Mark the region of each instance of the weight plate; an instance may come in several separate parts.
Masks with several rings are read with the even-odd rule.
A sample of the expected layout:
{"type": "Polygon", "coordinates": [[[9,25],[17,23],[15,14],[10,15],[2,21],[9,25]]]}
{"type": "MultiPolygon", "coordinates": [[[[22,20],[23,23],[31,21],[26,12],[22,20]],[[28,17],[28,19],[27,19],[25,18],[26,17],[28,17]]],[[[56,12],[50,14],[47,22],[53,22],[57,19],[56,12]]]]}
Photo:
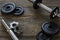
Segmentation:
{"type": "Polygon", "coordinates": [[[43,32],[39,32],[37,36],[37,40],[51,40],[51,37],[47,35],[46,36],[43,32]]]}
{"type": "Polygon", "coordinates": [[[33,3],[33,7],[34,9],[38,9],[40,7],[36,4],[38,3],[33,3]]]}
{"type": "Polygon", "coordinates": [[[7,14],[13,13],[15,9],[15,4],[11,2],[9,3],[7,3],[2,6],[1,11],[2,13],[7,14]]]}
{"type": "Polygon", "coordinates": [[[38,3],[39,4],[42,3],[42,0],[36,0],[33,4],[33,8],[36,9],[40,8],[39,7],[38,3]]]}
{"type": "Polygon", "coordinates": [[[14,15],[20,15],[24,13],[24,11],[23,7],[19,6],[21,7],[16,7],[14,15]]]}
{"type": "Polygon", "coordinates": [[[42,25],[42,30],[47,34],[48,34],[52,35],[57,33],[58,32],[58,28],[57,24],[56,24],[53,22],[47,22],[42,25]]]}
{"type": "Polygon", "coordinates": [[[13,29],[15,31],[13,32],[20,33],[21,31],[21,29],[19,27],[19,22],[16,22],[14,21],[10,23],[10,29],[13,29]]]}
{"type": "Polygon", "coordinates": [[[19,26],[19,22],[16,22],[14,21],[10,23],[10,28],[14,28],[13,29],[19,26]]]}

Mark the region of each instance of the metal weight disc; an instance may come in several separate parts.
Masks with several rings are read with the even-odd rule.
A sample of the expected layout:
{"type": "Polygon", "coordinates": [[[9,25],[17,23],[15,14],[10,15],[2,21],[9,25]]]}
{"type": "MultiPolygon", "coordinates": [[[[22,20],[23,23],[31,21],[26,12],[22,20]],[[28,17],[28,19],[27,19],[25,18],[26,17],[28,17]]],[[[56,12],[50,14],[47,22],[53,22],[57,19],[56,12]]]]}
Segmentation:
{"type": "Polygon", "coordinates": [[[38,9],[40,7],[35,3],[33,3],[33,7],[34,9],[38,9]]]}
{"type": "Polygon", "coordinates": [[[13,31],[19,34],[21,32],[21,28],[19,26],[19,22],[16,22],[14,21],[10,23],[10,29],[13,29],[13,31]]]}
{"type": "Polygon", "coordinates": [[[16,7],[14,15],[20,15],[24,13],[24,11],[23,7],[16,7]]]}
{"type": "Polygon", "coordinates": [[[39,32],[37,36],[37,40],[51,40],[51,37],[47,35],[46,36],[43,32],[39,32]]]}
{"type": "Polygon", "coordinates": [[[33,4],[33,8],[36,9],[40,8],[39,7],[38,3],[39,4],[42,3],[42,0],[36,0],[33,4]]]}
{"type": "Polygon", "coordinates": [[[2,13],[7,14],[13,13],[15,9],[15,4],[11,2],[9,3],[7,3],[2,6],[1,11],[2,13]]]}
{"type": "Polygon", "coordinates": [[[48,34],[52,35],[57,33],[58,32],[58,28],[57,24],[56,24],[53,22],[47,22],[42,25],[42,30],[47,34],[48,34]]]}

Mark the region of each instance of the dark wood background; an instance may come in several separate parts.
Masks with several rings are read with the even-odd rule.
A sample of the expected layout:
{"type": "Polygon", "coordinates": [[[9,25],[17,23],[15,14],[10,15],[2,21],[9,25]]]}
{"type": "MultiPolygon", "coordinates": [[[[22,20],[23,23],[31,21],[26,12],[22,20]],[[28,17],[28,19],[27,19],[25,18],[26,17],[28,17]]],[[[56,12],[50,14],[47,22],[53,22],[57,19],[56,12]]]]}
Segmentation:
{"type": "MultiPolygon", "coordinates": [[[[21,22],[20,23],[21,28],[22,26],[22,32],[24,32],[20,35],[19,39],[20,37],[20,40],[36,40],[36,37],[37,33],[41,31],[41,26],[44,22],[49,21],[49,16],[50,14],[46,11],[40,8],[41,9],[35,10],[34,10],[31,3],[26,0],[0,0],[0,10],[1,8],[4,3],[13,2],[17,5],[15,6],[22,6],[24,9],[24,14],[20,16],[8,15],[2,15],[0,11],[0,40],[12,40],[8,33],[6,32],[4,27],[1,23],[1,19],[4,18],[6,19],[6,21],[8,24],[14,20],[15,21],[21,22]]],[[[43,4],[44,4],[52,8],[56,8],[54,7],[59,6],[60,8],[60,0],[43,0],[43,4]]],[[[53,40],[60,40],[60,33],[59,33],[55,36],[53,36],[53,40]]],[[[60,18],[55,18],[54,21],[55,22],[60,26],[60,18]]],[[[59,32],[60,32],[60,31],[59,30],[59,32]]]]}

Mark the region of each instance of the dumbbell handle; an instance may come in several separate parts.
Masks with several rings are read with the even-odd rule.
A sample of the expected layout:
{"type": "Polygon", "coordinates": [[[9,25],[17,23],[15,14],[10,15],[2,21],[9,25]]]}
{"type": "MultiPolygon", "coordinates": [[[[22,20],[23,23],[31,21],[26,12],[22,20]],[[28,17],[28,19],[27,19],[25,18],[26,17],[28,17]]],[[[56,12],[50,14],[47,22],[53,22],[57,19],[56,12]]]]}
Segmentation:
{"type": "MultiPolygon", "coordinates": [[[[51,13],[53,10],[50,8],[41,3],[36,5],[40,5],[38,6],[46,10],[51,13]]],[[[27,0],[33,3],[36,1],[34,0],[27,0]]]]}
{"type": "Polygon", "coordinates": [[[2,19],[2,23],[6,29],[7,31],[10,35],[13,40],[19,40],[12,30],[11,30],[4,20],[5,19],[2,19]]]}
{"type": "Polygon", "coordinates": [[[46,10],[51,13],[53,10],[50,8],[41,3],[37,5],[41,6],[40,7],[46,10]]]}

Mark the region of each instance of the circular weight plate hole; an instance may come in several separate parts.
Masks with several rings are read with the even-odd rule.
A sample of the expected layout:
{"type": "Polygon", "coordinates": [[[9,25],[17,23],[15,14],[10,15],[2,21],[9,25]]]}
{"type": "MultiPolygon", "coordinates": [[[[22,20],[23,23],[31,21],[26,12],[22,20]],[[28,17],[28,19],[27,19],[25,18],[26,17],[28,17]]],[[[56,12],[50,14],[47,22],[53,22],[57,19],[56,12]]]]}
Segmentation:
{"type": "Polygon", "coordinates": [[[18,7],[16,10],[16,13],[20,13],[21,11],[18,7]]]}
{"type": "Polygon", "coordinates": [[[11,10],[12,7],[8,6],[6,6],[5,10],[7,11],[11,10]]]}
{"type": "Polygon", "coordinates": [[[16,26],[16,30],[19,30],[18,26],[17,28],[16,26]]]}
{"type": "Polygon", "coordinates": [[[6,9],[10,9],[10,6],[7,6],[6,9]]]}
{"type": "Polygon", "coordinates": [[[15,25],[17,24],[12,24],[13,27],[17,26],[15,25]]]}

